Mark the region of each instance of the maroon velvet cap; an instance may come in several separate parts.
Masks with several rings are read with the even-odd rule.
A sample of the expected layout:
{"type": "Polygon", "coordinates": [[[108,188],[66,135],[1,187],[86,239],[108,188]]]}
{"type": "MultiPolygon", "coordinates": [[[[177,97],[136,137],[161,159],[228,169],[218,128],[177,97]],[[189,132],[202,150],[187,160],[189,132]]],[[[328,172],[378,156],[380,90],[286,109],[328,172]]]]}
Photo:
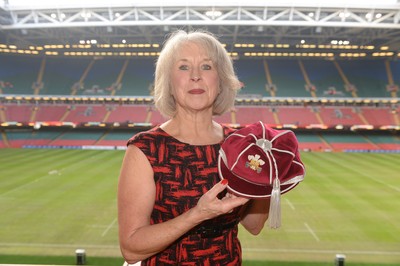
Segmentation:
{"type": "Polygon", "coordinates": [[[280,190],[280,194],[284,194],[293,188],[304,179],[305,172],[305,168],[300,159],[298,148],[298,142],[294,133],[289,130],[277,130],[269,127],[260,121],[238,130],[227,137],[221,146],[218,161],[219,178],[228,180],[228,190],[232,193],[236,195],[248,198],[265,198],[270,197],[275,183],[280,190]]]}

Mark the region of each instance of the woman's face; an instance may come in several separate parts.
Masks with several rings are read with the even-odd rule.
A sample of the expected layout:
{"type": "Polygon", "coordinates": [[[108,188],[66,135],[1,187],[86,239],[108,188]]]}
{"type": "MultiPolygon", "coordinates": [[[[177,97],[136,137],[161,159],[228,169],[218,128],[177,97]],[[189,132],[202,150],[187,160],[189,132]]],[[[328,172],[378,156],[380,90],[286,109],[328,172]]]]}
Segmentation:
{"type": "Polygon", "coordinates": [[[203,111],[207,110],[212,112],[213,103],[219,92],[219,76],[215,64],[213,63],[206,50],[196,44],[190,42],[183,45],[180,50],[173,65],[171,83],[172,81],[172,93],[175,99],[177,106],[177,110],[179,113],[182,109],[191,112],[203,111]]]}

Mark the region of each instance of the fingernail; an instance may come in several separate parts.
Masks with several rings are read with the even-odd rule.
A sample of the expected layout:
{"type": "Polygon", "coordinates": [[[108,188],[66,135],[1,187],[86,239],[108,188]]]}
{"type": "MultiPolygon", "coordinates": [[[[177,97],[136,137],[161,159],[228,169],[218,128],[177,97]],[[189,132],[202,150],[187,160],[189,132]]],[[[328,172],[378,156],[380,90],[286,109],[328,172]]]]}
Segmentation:
{"type": "Polygon", "coordinates": [[[228,180],[227,179],[223,179],[221,182],[222,185],[224,185],[228,184],[228,180]]]}

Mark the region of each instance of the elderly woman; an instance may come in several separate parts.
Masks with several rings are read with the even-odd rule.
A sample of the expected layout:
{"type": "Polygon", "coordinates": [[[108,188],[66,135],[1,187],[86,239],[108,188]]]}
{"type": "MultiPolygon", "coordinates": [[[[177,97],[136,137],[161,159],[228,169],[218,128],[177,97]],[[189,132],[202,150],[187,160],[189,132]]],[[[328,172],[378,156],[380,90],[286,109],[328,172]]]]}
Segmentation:
{"type": "Polygon", "coordinates": [[[240,83],[234,72],[232,61],[221,43],[210,33],[197,31],[188,33],[181,31],[172,33],[165,44],[156,64],[154,96],[155,104],[159,111],[170,120],[148,131],[139,133],[129,140],[119,179],[118,196],[119,235],[122,254],[128,263],[135,263],[141,260],[141,265],[241,265],[241,247],[238,237],[238,222],[252,234],[259,234],[268,216],[269,200],[250,200],[232,195],[226,192],[227,180],[219,180],[217,165],[218,152],[223,141],[234,130],[213,121],[213,116],[222,114],[232,108],[240,83]]]}

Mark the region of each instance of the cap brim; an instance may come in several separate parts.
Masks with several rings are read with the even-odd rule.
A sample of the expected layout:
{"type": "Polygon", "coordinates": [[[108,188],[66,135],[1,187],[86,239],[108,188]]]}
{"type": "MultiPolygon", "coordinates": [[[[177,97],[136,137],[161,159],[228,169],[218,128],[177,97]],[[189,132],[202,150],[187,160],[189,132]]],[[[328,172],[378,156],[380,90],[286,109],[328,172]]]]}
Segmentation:
{"type": "MultiPolygon", "coordinates": [[[[228,190],[233,194],[243,197],[253,199],[267,198],[271,196],[272,189],[272,185],[265,185],[255,184],[250,182],[243,177],[238,176],[233,173],[229,169],[225,164],[224,159],[223,161],[220,155],[218,158],[218,167],[219,175],[220,179],[228,179],[228,190]]],[[[299,182],[292,183],[285,185],[281,185],[280,190],[281,188],[281,194],[283,194],[294,188],[299,182]]]]}

